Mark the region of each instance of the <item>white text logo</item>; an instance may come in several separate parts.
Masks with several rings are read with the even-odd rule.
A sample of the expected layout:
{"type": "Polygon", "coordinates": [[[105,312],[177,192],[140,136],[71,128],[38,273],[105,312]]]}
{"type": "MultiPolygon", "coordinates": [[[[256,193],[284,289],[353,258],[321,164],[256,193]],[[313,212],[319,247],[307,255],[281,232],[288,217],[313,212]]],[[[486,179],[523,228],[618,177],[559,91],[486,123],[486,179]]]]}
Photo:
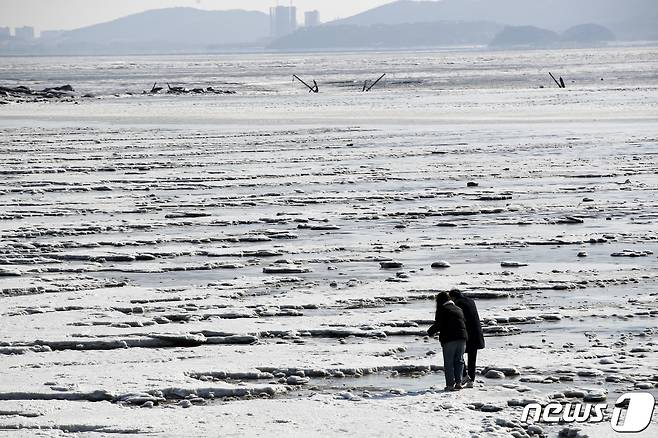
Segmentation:
{"type": "MultiPolygon", "coordinates": [[[[544,406],[537,403],[532,403],[525,406],[520,420],[524,422],[567,423],[601,423],[604,419],[608,404],[558,403],[550,403],[544,406]]],[[[614,431],[624,433],[636,433],[645,430],[651,422],[654,410],[655,400],[652,394],[646,393],[628,393],[621,396],[616,400],[612,413],[611,426],[614,431]]]]}

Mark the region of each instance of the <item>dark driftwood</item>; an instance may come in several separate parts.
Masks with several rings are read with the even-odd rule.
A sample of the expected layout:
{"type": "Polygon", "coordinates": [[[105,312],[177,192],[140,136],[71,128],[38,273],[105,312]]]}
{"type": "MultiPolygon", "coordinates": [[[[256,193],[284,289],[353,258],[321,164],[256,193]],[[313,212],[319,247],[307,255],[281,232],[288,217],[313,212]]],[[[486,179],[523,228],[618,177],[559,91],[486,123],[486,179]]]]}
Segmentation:
{"type": "Polygon", "coordinates": [[[366,89],[364,90],[367,92],[369,91],[378,83],[384,78],[386,74],[384,73],[372,84],[366,89]]]}
{"type": "Polygon", "coordinates": [[[295,74],[293,74],[293,79],[296,79],[304,85],[309,89],[309,92],[318,93],[319,91],[319,87],[316,81],[314,79],[313,81],[314,85],[312,86],[311,86],[304,81],[295,74]]]}
{"type": "Polygon", "coordinates": [[[555,77],[550,71],[549,74],[550,76],[557,85],[558,87],[563,89],[566,88],[565,82],[564,81],[562,77],[559,77],[559,80],[555,78],[555,77]]]}
{"type": "Polygon", "coordinates": [[[561,84],[558,81],[553,75],[550,71],[549,74],[551,78],[552,78],[559,88],[562,88],[561,84]]]}

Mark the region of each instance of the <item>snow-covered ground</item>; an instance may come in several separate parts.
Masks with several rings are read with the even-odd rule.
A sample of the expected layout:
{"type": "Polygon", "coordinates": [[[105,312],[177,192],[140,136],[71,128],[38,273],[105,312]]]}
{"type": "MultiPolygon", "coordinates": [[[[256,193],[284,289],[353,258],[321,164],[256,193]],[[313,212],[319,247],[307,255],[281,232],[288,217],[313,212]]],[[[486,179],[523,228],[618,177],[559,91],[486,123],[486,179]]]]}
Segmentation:
{"type": "MultiPolygon", "coordinates": [[[[639,391],[658,394],[658,348],[656,342],[658,266],[658,87],[656,47],[565,51],[354,54],[168,58],[120,61],[112,58],[14,59],[0,66],[0,85],[18,86],[22,77],[33,88],[71,83],[78,92],[97,96],[68,102],[12,103],[0,106],[0,434],[14,436],[102,436],[115,434],[163,436],[564,436],[615,437],[608,421],[575,425],[525,424],[520,421],[523,405],[535,401],[604,402],[611,406],[621,393],[639,391]],[[487,347],[480,355],[477,387],[456,393],[444,393],[439,341],[424,336],[433,316],[433,294],[457,287],[476,298],[487,336],[487,347]],[[155,81],[216,86],[219,80],[231,95],[141,95],[134,87],[139,80],[147,90],[155,81]],[[288,81],[292,72],[317,78],[322,92],[312,95],[288,81]],[[381,86],[362,94],[360,84],[377,70],[389,73],[381,86]],[[566,77],[566,91],[551,86],[548,70],[566,77]],[[384,269],[380,263],[394,261],[400,267],[384,269]],[[439,260],[450,267],[431,268],[439,260]]],[[[656,437],[658,416],[652,424],[641,436],[656,437]]]]}

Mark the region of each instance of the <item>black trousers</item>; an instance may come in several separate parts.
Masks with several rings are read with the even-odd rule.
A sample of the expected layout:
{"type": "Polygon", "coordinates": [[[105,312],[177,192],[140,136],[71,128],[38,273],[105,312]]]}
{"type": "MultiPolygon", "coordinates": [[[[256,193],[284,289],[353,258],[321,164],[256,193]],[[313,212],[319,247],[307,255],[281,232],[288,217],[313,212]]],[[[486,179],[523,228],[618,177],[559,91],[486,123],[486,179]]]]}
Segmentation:
{"type": "Polygon", "coordinates": [[[466,350],[467,358],[467,366],[464,367],[463,376],[466,377],[466,376],[470,377],[471,381],[475,382],[476,369],[477,353],[478,349],[467,346],[466,350]]]}

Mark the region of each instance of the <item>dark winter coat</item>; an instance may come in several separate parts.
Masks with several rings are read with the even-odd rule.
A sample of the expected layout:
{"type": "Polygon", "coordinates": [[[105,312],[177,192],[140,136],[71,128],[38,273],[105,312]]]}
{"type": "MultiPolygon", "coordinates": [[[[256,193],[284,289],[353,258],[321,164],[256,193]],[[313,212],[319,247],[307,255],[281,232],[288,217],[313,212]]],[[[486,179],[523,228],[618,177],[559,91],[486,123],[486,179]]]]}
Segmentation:
{"type": "Polygon", "coordinates": [[[459,292],[453,292],[451,293],[457,296],[453,296],[453,300],[458,307],[462,310],[464,315],[466,328],[468,335],[467,349],[471,350],[476,349],[481,349],[485,348],[485,343],[481,323],[476,304],[473,300],[465,296],[459,292]]]}
{"type": "Polygon", "coordinates": [[[467,332],[465,324],[465,319],[462,310],[451,301],[438,306],[435,315],[435,323],[428,329],[428,334],[433,337],[438,331],[440,343],[444,344],[448,342],[459,340],[467,341],[467,332]]]}

